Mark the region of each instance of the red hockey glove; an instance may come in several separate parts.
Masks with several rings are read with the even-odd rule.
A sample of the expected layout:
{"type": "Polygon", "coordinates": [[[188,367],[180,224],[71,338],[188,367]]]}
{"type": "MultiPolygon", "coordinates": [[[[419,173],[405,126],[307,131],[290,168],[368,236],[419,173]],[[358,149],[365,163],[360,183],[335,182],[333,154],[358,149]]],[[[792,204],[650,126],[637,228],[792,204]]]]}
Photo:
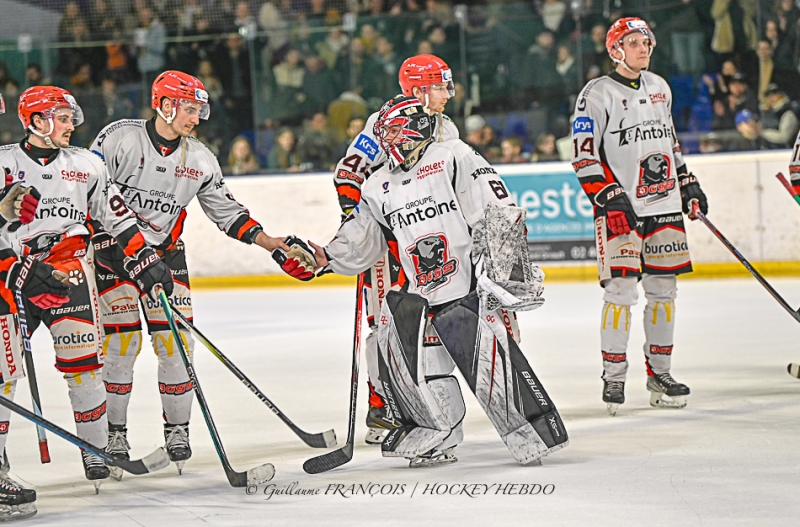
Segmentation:
{"type": "Polygon", "coordinates": [[[284,243],[291,248],[288,252],[276,247],[272,252],[272,257],[280,266],[282,270],[291,276],[299,280],[308,281],[314,278],[314,270],[317,266],[313,253],[306,243],[292,235],[285,238],[284,243]]]}
{"type": "Polygon", "coordinates": [[[607,226],[613,235],[626,235],[635,229],[637,219],[631,203],[624,189],[618,183],[611,183],[602,189],[595,197],[595,203],[604,210],[607,218],[607,226]]]}

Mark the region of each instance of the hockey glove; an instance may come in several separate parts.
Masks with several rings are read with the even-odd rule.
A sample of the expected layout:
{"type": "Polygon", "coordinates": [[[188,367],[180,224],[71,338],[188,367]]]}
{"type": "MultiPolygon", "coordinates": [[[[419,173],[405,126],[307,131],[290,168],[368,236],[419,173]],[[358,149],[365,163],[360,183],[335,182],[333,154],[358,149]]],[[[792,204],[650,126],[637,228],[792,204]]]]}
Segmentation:
{"type": "Polygon", "coordinates": [[[691,201],[697,199],[700,211],[706,216],[708,209],[707,199],[698,182],[696,176],[690,173],[683,175],[679,176],[679,182],[682,204],[683,212],[688,215],[693,220],[697,219],[691,214],[691,201]]]}
{"type": "MultiPolygon", "coordinates": [[[[7,288],[20,290],[27,299],[39,308],[46,309],[59,307],[69,301],[70,285],[54,277],[54,268],[49,264],[42,262],[31,256],[22,257],[12,265],[7,276],[7,288]]],[[[68,277],[60,272],[60,276],[68,277]]]]}
{"type": "Polygon", "coordinates": [[[5,225],[6,222],[10,222],[9,231],[14,232],[22,225],[31,223],[34,219],[41,194],[34,187],[24,187],[22,183],[13,183],[15,184],[5,186],[0,192],[0,226],[5,225]]]}
{"type": "Polygon", "coordinates": [[[305,242],[293,235],[291,235],[285,238],[284,243],[291,248],[288,252],[279,248],[272,250],[272,257],[280,266],[282,270],[291,276],[299,280],[308,281],[314,278],[314,270],[317,266],[313,253],[305,242]]]}
{"type": "Polygon", "coordinates": [[[595,204],[603,209],[607,218],[607,225],[612,234],[617,235],[629,234],[635,227],[637,219],[631,203],[624,189],[618,183],[611,183],[602,189],[595,197],[595,204]]]}
{"type": "Polygon", "coordinates": [[[167,265],[161,260],[152,247],[146,246],[140,250],[134,255],[126,258],[124,262],[124,267],[131,279],[136,283],[140,290],[148,295],[155,302],[157,298],[152,289],[157,285],[161,285],[168,297],[171,296],[174,289],[174,284],[171,271],[167,265]]]}

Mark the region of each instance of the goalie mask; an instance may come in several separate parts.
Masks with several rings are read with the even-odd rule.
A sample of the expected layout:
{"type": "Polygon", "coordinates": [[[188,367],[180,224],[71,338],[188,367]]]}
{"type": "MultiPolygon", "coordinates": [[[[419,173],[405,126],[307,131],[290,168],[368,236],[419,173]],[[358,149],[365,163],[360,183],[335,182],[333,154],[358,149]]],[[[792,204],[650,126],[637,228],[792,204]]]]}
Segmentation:
{"type": "Polygon", "coordinates": [[[405,171],[409,170],[417,163],[425,147],[432,142],[433,130],[433,118],[425,112],[423,105],[416,97],[398,96],[385,103],[380,110],[374,126],[373,132],[379,143],[388,156],[390,171],[399,166],[405,171]]]}

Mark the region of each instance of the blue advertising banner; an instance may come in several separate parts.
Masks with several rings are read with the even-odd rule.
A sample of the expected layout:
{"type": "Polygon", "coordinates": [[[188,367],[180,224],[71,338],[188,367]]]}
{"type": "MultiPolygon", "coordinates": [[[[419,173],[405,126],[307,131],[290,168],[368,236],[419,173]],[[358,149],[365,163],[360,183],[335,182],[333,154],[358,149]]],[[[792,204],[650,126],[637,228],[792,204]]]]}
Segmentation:
{"type": "Polygon", "coordinates": [[[497,167],[503,180],[519,206],[526,209],[529,247],[534,261],[594,260],[595,255],[593,206],[583,191],[571,166],[567,163],[547,163],[539,165],[530,164],[522,165],[501,165],[497,167]]]}

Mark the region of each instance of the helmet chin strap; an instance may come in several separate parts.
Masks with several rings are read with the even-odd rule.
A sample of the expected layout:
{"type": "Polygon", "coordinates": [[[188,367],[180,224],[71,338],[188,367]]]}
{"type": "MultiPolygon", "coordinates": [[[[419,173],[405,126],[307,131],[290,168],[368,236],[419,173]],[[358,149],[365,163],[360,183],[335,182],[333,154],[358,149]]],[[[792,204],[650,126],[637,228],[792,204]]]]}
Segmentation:
{"type": "Polygon", "coordinates": [[[53,143],[50,137],[54,130],[54,124],[52,118],[48,118],[49,127],[49,131],[45,134],[38,132],[32,124],[27,128],[31,133],[41,138],[49,148],[54,149],[58,149],[59,147],[53,143]]]}
{"type": "Polygon", "coordinates": [[[160,108],[156,108],[156,112],[167,124],[171,124],[174,119],[176,115],[176,109],[177,108],[173,107],[169,117],[165,116],[162,112],[160,108]]]}
{"type": "MultiPolygon", "coordinates": [[[[617,46],[615,49],[622,55],[622,60],[613,58],[615,57],[610,57],[615,64],[621,65],[629,72],[634,75],[640,75],[641,71],[645,71],[648,69],[647,67],[643,68],[638,72],[633,71],[627,64],[625,59],[626,59],[625,53],[621,46],[617,46]]],[[[648,57],[652,56],[653,47],[652,45],[649,45],[648,57]]]]}

